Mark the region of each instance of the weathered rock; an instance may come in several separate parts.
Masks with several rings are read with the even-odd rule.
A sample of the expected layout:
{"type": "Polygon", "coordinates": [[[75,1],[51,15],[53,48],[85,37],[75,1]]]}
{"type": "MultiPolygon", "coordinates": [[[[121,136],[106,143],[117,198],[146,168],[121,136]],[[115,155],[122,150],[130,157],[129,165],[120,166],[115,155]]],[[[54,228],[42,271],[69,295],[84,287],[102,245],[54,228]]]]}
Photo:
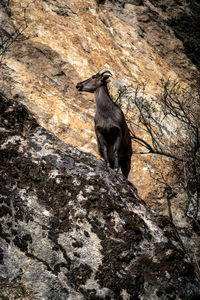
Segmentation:
{"type": "MultiPolygon", "coordinates": [[[[79,0],[74,1],[64,0],[49,0],[41,1],[19,0],[5,1],[0,2],[0,27],[11,36],[19,27],[22,32],[14,43],[10,45],[4,55],[4,63],[0,69],[0,86],[9,97],[14,97],[26,105],[36,117],[40,125],[49,130],[65,142],[94,154],[98,156],[93,123],[95,107],[92,95],[78,95],[75,86],[77,82],[83,80],[102,68],[109,68],[114,74],[109,88],[115,97],[120,86],[127,85],[134,87],[140,82],[148,82],[146,93],[152,96],[159,90],[158,83],[161,78],[180,78],[185,82],[198,75],[198,28],[198,6],[196,1],[192,1],[193,4],[172,0],[159,1],[139,0],[98,1],[94,0],[85,1],[79,0]],[[190,47],[185,48],[185,36],[190,47]],[[182,30],[187,19],[187,26],[182,30]],[[190,22],[192,18],[196,22],[190,22]]],[[[150,176],[147,165],[154,170],[154,159],[134,155],[129,179],[138,189],[139,194],[158,211],[167,214],[166,198],[162,196],[162,203],[157,201],[160,197],[160,188],[150,176]]],[[[181,207],[177,200],[172,202],[175,210],[181,207]]],[[[173,178],[174,174],[170,173],[168,177],[173,178]]],[[[184,210],[178,210],[182,214],[184,210]]]]}
{"type": "MultiPolygon", "coordinates": [[[[109,68],[114,74],[109,88],[115,97],[120,86],[127,85],[134,87],[140,82],[148,82],[146,93],[154,97],[158,89],[158,83],[161,78],[181,78],[184,82],[198,76],[198,26],[198,8],[195,14],[195,1],[190,5],[187,0],[183,2],[172,0],[159,1],[139,0],[98,1],[94,0],[87,1],[49,0],[41,1],[19,0],[5,1],[0,2],[0,31],[12,35],[12,42],[4,54],[4,63],[0,69],[0,88],[10,97],[16,98],[27,106],[36,117],[39,123],[65,142],[94,154],[98,156],[93,123],[95,107],[92,95],[78,95],[75,86],[77,82],[83,80],[102,68],[109,68]],[[185,48],[185,36],[190,47],[185,48]],[[18,36],[16,31],[19,27],[22,34],[18,36]],[[187,23],[186,30],[182,30],[187,19],[187,23]],[[196,22],[190,22],[191,18],[196,22]],[[176,37],[181,35],[181,39],[176,37]]],[[[161,197],[160,188],[150,176],[147,165],[154,170],[154,159],[133,155],[133,161],[129,179],[138,189],[139,194],[158,211],[167,214],[167,204],[166,197],[162,197],[162,204],[156,200],[161,197]]],[[[181,214],[184,210],[177,209],[182,206],[177,200],[173,202],[173,208],[181,214]]],[[[168,177],[173,178],[174,174],[170,173],[168,177]]]]}
{"type": "Polygon", "coordinates": [[[122,176],[106,169],[102,161],[98,160],[93,156],[82,152],[69,145],[63,143],[55,136],[40,126],[23,105],[13,100],[8,100],[1,96],[0,107],[1,158],[0,171],[0,197],[1,201],[0,226],[0,271],[1,287],[0,298],[5,299],[16,299],[16,294],[23,299],[111,299],[115,300],[120,299],[197,299],[200,295],[200,284],[197,279],[192,265],[185,254],[182,245],[169,221],[165,218],[158,217],[140,200],[134,187],[122,176]]]}

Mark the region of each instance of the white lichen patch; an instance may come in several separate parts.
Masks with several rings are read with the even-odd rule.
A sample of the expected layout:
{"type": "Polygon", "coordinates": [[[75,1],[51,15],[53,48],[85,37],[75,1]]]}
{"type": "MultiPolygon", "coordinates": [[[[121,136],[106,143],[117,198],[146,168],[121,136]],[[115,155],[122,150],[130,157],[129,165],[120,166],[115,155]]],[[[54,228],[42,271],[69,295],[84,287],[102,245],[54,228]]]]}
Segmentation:
{"type": "Polygon", "coordinates": [[[110,290],[107,288],[99,288],[96,292],[97,297],[100,297],[101,299],[105,299],[107,295],[111,294],[110,293],[110,290]]]}
{"type": "Polygon", "coordinates": [[[93,172],[91,171],[87,173],[87,175],[86,179],[88,180],[93,177],[96,176],[96,172],[93,172]]]}
{"type": "Polygon", "coordinates": [[[135,206],[137,207],[133,207],[132,204],[128,203],[127,204],[128,208],[134,212],[136,214],[140,216],[145,223],[154,239],[156,243],[163,242],[167,242],[167,239],[163,234],[162,230],[157,226],[156,226],[150,218],[150,217],[147,216],[147,211],[145,207],[146,206],[140,205],[135,206]]]}
{"type": "Polygon", "coordinates": [[[81,201],[87,200],[87,198],[83,196],[83,192],[81,190],[77,196],[78,203],[79,202],[83,202],[81,201]]]}
{"type": "MultiPolygon", "coordinates": [[[[84,197],[82,193],[82,191],[81,190],[77,196],[77,200],[79,201],[70,200],[68,203],[68,207],[71,208],[75,209],[74,210],[74,215],[69,215],[68,219],[71,220],[73,220],[74,218],[77,220],[77,224],[79,222],[82,222],[82,218],[85,218],[86,214],[87,216],[87,212],[83,207],[82,209],[81,202],[86,200],[88,199],[84,197]]],[[[68,195],[69,197],[69,194],[68,195]]]]}
{"type": "Polygon", "coordinates": [[[52,178],[56,178],[59,174],[58,170],[56,169],[52,170],[49,172],[49,178],[54,179],[52,178]]]}
{"type": "Polygon", "coordinates": [[[13,145],[14,144],[16,144],[20,142],[20,144],[22,143],[22,139],[21,137],[16,135],[17,136],[14,136],[10,138],[8,138],[5,142],[1,144],[1,148],[2,150],[7,148],[5,147],[7,147],[9,143],[13,145]]]}
{"type": "MultiPolygon", "coordinates": [[[[38,258],[39,260],[44,261],[50,265],[54,264],[57,261],[64,261],[61,254],[58,252],[52,251],[52,242],[49,238],[47,229],[42,229],[42,225],[46,225],[44,226],[47,227],[47,220],[43,219],[37,219],[37,215],[34,221],[29,221],[26,225],[26,232],[30,232],[31,234],[31,239],[32,239],[30,247],[28,250],[31,254],[38,258]]],[[[18,221],[22,228],[24,227],[24,222],[22,221],[18,221]]],[[[45,270],[47,268],[43,265],[45,270]]]]}
{"type": "Polygon", "coordinates": [[[131,299],[131,295],[126,291],[128,290],[123,289],[120,294],[123,300],[127,300],[131,299]]]}
{"type": "Polygon", "coordinates": [[[39,129],[33,136],[31,139],[33,142],[37,141],[37,145],[41,148],[40,149],[39,151],[35,151],[35,149],[30,149],[30,153],[32,157],[32,158],[41,159],[42,157],[51,156],[53,155],[56,158],[57,162],[61,161],[60,157],[53,148],[54,147],[50,144],[46,142],[46,137],[44,134],[43,135],[39,129]]]}
{"type": "Polygon", "coordinates": [[[94,191],[94,186],[90,185],[92,186],[85,186],[85,190],[84,188],[85,192],[90,193],[93,191],[94,191]]]}
{"type": "Polygon", "coordinates": [[[31,209],[33,209],[35,213],[35,217],[38,217],[40,221],[41,221],[43,217],[46,221],[46,218],[50,218],[52,215],[47,209],[40,204],[38,202],[38,198],[36,194],[37,193],[33,191],[31,194],[27,195],[27,193],[25,189],[20,189],[22,190],[18,190],[18,192],[22,200],[26,202],[27,206],[31,209]]]}
{"type": "Polygon", "coordinates": [[[56,178],[56,184],[60,184],[61,182],[62,181],[58,178],[56,178]]]}
{"type": "Polygon", "coordinates": [[[81,182],[82,181],[78,180],[79,179],[75,177],[72,182],[74,186],[80,186],[81,182]]]}
{"type": "Polygon", "coordinates": [[[90,153],[90,148],[89,148],[91,143],[91,142],[84,145],[84,146],[79,148],[79,150],[80,150],[85,153],[90,153]]]}
{"type": "Polygon", "coordinates": [[[81,264],[85,264],[89,266],[92,269],[94,276],[99,267],[102,263],[102,258],[101,249],[102,251],[101,241],[98,237],[93,231],[92,233],[92,229],[91,225],[87,222],[82,222],[82,224],[78,223],[80,228],[78,230],[74,228],[69,232],[60,234],[59,237],[58,242],[65,248],[67,252],[69,257],[74,260],[74,263],[77,267],[81,264]],[[73,243],[76,241],[82,244],[81,245],[80,247],[74,248],[73,243]],[[85,232],[87,232],[87,236],[86,238],[85,232]]]}
{"type": "Polygon", "coordinates": [[[123,230],[123,225],[125,222],[120,218],[119,214],[115,211],[113,211],[111,215],[112,217],[112,221],[114,221],[115,225],[114,224],[114,228],[116,232],[121,232],[119,231],[123,230]]]}

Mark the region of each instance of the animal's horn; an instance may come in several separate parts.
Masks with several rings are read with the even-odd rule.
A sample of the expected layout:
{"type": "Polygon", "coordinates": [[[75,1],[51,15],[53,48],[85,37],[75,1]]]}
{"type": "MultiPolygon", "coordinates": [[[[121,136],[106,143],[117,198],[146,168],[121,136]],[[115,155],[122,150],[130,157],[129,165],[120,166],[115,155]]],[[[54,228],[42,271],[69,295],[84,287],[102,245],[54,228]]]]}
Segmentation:
{"type": "Polygon", "coordinates": [[[99,71],[99,75],[103,75],[105,73],[109,73],[112,77],[112,73],[107,69],[102,69],[104,70],[99,71]]]}

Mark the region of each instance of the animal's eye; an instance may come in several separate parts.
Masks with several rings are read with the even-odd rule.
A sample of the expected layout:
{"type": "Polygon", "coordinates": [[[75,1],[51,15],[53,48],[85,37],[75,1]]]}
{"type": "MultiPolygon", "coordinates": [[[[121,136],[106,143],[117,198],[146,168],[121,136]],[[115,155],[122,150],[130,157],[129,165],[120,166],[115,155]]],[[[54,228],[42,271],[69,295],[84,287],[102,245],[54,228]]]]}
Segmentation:
{"type": "Polygon", "coordinates": [[[94,76],[93,74],[92,79],[96,78],[95,74],[94,76]]]}

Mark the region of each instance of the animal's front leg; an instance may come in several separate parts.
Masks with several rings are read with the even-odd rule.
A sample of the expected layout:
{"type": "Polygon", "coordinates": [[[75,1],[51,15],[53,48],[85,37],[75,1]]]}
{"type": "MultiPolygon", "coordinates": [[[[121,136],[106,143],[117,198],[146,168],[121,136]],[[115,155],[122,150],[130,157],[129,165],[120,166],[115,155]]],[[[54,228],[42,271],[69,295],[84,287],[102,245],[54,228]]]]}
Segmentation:
{"type": "Polygon", "coordinates": [[[119,170],[119,161],[118,152],[116,149],[114,152],[114,168],[117,173],[119,170]]]}
{"type": "Polygon", "coordinates": [[[103,148],[103,153],[104,159],[106,163],[107,167],[111,167],[110,166],[108,155],[108,150],[106,145],[104,145],[103,148]]]}
{"type": "Polygon", "coordinates": [[[121,135],[119,135],[116,139],[113,149],[114,155],[114,168],[116,171],[117,173],[119,170],[119,149],[121,142],[121,135]]]}
{"type": "Polygon", "coordinates": [[[103,157],[106,163],[107,167],[110,167],[109,159],[108,154],[108,147],[106,142],[103,136],[100,132],[96,131],[97,140],[99,148],[101,155],[103,154],[103,157]]]}

